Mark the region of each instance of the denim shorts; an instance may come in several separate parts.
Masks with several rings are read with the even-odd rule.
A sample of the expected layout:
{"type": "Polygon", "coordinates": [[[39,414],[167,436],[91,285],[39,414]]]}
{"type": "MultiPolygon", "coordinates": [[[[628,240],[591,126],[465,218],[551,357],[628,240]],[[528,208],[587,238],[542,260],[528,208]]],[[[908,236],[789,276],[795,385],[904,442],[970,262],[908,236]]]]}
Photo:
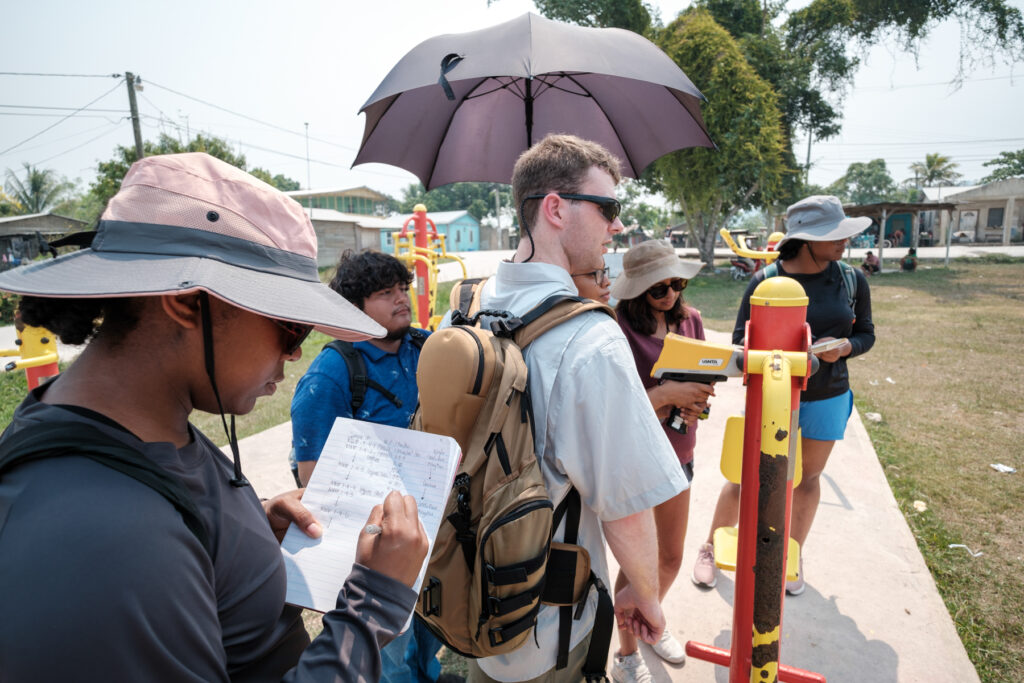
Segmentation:
{"type": "Polygon", "coordinates": [[[853,402],[853,391],[849,390],[838,396],[822,400],[801,402],[800,407],[799,424],[801,429],[802,437],[824,441],[831,441],[842,440],[848,420],[852,412],[853,402]]]}

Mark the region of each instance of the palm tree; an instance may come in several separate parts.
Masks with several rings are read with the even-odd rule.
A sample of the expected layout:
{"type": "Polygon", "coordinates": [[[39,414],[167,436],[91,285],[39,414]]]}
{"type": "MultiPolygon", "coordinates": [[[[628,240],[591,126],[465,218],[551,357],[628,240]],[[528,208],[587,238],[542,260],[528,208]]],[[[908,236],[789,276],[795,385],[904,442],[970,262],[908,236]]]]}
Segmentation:
{"type": "Polygon", "coordinates": [[[73,188],[73,184],[57,176],[53,169],[39,169],[26,162],[23,166],[25,171],[24,181],[8,168],[7,172],[8,190],[11,194],[11,198],[21,207],[20,213],[29,214],[44,213],[62,200],[67,192],[73,188]]]}
{"type": "MultiPolygon", "coordinates": [[[[962,176],[955,169],[959,166],[948,157],[937,153],[932,154],[926,154],[925,161],[912,163],[909,168],[914,174],[913,181],[920,186],[933,186],[953,183],[962,176]]],[[[908,179],[908,183],[912,180],[908,179]]]]}

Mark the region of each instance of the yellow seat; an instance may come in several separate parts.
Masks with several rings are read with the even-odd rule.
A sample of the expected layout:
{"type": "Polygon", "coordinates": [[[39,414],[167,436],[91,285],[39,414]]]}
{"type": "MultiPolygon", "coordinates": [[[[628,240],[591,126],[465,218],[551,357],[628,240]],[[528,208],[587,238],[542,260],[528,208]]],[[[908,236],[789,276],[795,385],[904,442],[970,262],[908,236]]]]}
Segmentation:
{"type": "MultiPolygon", "coordinates": [[[[713,539],[715,562],[716,566],[724,570],[735,571],[737,554],[737,527],[721,527],[715,530],[713,539]]],[[[799,543],[790,537],[788,545],[786,572],[786,581],[796,581],[800,550],[799,543]]]]}
{"type": "MultiPolygon", "coordinates": [[[[742,467],[744,423],[744,416],[730,416],[727,420],[723,442],[720,468],[723,475],[728,481],[739,484],[741,479],[742,467]]],[[[794,488],[798,486],[802,479],[802,451],[799,427],[797,433],[793,484],[794,488]]]]}
{"type": "MultiPolygon", "coordinates": [[[[729,481],[737,484],[741,483],[743,446],[744,416],[732,416],[727,419],[721,459],[721,472],[729,481]]],[[[735,571],[737,554],[737,527],[722,527],[715,530],[713,539],[716,566],[722,569],[735,571]]],[[[799,560],[800,547],[798,542],[790,538],[788,543],[787,562],[787,581],[795,581],[799,560]]],[[[799,428],[796,435],[796,441],[793,486],[798,486],[802,478],[802,458],[799,428]]]]}

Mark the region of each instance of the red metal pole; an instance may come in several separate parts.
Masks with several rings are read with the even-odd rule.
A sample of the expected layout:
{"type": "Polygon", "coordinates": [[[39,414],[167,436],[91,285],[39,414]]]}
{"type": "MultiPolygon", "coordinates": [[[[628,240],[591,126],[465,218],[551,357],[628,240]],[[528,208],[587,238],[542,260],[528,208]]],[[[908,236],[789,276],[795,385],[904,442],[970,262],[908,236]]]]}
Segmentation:
{"type": "MultiPolygon", "coordinates": [[[[800,285],[788,278],[770,278],[757,287],[750,301],[750,317],[746,329],[745,364],[747,387],[744,427],[744,443],[737,545],[736,577],[730,669],[730,683],[747,683],[750,679],[754,655],[754,638],[755,602],[759,614],[777,614],[777,624],[781,624],[782,600],[784,589],[784,571],[778,585],[763,586],[765,574],[771,574],[774,584],[780,572],[761,568],[762,586],[757,584],[757,560],[759,496],[771,496],[773,492],[767,486],[762,494],[761,468],[762,456],[762,383],[759,376],[750,381],[749,350],[806,351],[806,297],[800,285]]],[[[783,567],[789,531],[788,525],[792,485],[791,477],[785,484],[785,514],[782,556],[783,567]]],[[[778,641],[772,647],[759,646],[758,660],[771,657],[778,661],[778,641]]],[[[799,390],[803,379],[794,376],[791,409],[799,409],[799,390]]]]}
{"type": "MultiPolygon", "coordinates": [[[[416,276],[417,310],[420,326],[424,329],[428,328],[431,314],[430,305],[429,278],[428,265],[421,260],[417,260],[415,272],[416,276]]],[[[429,249],[428,230],[428,222],[426,208],[423,204],[414,206],[415,246],[424,249],[429,249]]]]}

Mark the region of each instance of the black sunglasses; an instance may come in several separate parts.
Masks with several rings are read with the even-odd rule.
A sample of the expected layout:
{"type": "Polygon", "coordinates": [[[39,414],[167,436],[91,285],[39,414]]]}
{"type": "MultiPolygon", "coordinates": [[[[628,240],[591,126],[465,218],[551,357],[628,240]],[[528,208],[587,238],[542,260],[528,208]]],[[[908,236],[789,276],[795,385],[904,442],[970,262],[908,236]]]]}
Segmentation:
{"type": "Polygon", "coordinates": [[[668,283],[659,283],[646,290],[646,294],[650,295],[654,299],[661,299],[666,296],[670,288],[676,292],[681,292],[688,285],[688,280],[677,278],[668,283]]]}
{"type": "Polygon", "coordinates": [[[591,271],[580,273],[571,274],[571,277],[592,277],[597,286],[601,286],[602,282],[608,275],[609,267],[602,268],[591,271]]]}
{"type": "MultiPolygon", "coordinates": [[[[558,192],[557,195],[564,199],[590,202],[598,206],[604,218],[610,222],[614,221],[619,215],[621,211],[621,204],[616,198],[585,194],[564,193],[558,192]]],[[[523,203],[528,200],[533,199],[543,199],[547,194],[534,194],[524,198],[523,203]]]]}
{"type": "Polygon", "coordinates": [[[285,354],[289,356],[294,355],[313,329],[313,325],[308,325],[272,318],[271,319],[280,329],[282,333],[282,344],[285,354]]]}

